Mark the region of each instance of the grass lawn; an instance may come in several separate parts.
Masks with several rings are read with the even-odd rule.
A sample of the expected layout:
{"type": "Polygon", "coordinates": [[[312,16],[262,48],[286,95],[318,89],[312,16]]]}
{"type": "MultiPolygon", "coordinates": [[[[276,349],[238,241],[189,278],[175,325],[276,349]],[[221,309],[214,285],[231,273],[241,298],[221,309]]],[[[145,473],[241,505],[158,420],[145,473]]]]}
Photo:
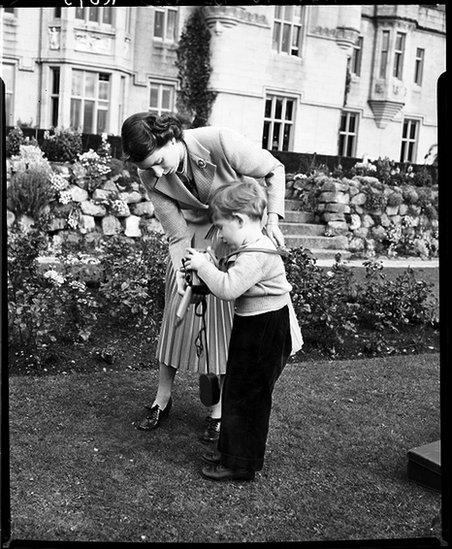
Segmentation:
{"type": "Polygon", "coordinates": [[[51,376],[12,376],[11,383],[11,474],[13,539],[88,540],[169,542],[270,541],[383,538],[439,536],[438,516],[440,511],[440,494],[407,481],[406,470],[408,449],[439,439],[439,356],[435,354],[357,360],[308,362],[288,365],[276,387],[265,466],[253,483],[215,483],[201,478],[199,454],[204,450],[197,438],[202,429],[204,410],[197,395],[197,377],[183,372],[176,381],[173,409],[164,426],[150,434],[137,431],[130,424],[143,413],[142,405],[152,398],[157,379],[157,370],[102,371],[51,376]]]}

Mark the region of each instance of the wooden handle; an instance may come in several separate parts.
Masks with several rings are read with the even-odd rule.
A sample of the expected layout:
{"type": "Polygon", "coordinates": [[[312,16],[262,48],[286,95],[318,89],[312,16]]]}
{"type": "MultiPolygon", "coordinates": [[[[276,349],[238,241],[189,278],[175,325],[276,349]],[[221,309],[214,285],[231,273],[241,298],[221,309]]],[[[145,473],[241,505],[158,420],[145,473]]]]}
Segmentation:
{"type": "Polygon", "coordinates": [[[176,317],[180,320],[184,317],[186,311],[191,301],[192,295],[192,290],[191,286],[187,286],[187,287],[180,303],[176,313],[176,317]]]}

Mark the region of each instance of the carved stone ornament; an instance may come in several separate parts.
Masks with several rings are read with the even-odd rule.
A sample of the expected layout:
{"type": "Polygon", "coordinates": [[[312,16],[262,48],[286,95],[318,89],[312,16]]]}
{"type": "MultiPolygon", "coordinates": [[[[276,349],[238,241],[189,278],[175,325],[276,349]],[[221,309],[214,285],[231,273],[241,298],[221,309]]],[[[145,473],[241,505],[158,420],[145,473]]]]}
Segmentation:
{"type": "Polygon", "coordinates": [[[355,44],[357,39],[359,35],[359,31],[357,29],[345,27],[338,27],[336,31],[336,41],[339,47],[346,50],[351,49],[354,44],[355,44]]]}
{"type": "Polygon", "coordinates": [[[335,28],[331,28],[319,26],[316,26],[311,32],[311,34],[323,36],[331,38],[336,38],[337,29],[335,28]]]}
{"type": "Polygon", "coordinates": [[[268,24],[265,16],[247,11],[244,7],[238,6],[205,6],[204,11],[206,22],[208,26],[215,34],[219,35],[226,29],[236,26],[239,22],[263,26],[268,26],[268,24]]]}
{"type": "Polygon", "coordinates": [[[110,37],[95,35],[97,34],[81,31],[75,31],[75,49],[79,51],[84,51],[94,53],[104,54],[111,55],[113,47],[112,40],[110,37]]]}
{"type": "Polygon", "coordinates": [[[59,50],[60,48],[60,28],[54,27],[49,27],[48,31],[49,41],[49,49],[54,50],[59,50]]]}

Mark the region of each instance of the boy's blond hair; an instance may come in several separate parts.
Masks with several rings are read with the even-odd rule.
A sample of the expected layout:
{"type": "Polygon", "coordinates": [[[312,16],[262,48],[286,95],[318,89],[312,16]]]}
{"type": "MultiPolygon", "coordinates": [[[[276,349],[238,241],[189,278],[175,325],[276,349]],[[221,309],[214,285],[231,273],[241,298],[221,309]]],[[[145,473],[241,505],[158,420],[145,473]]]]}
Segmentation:
{"type": "Polygon", "coordinates": [[[209,214],[212,221],[219,218],[233,218],[236,213],[246,214],[252,219],[262,219],[263,214],[267,204],[266,194],[262,186],[255,182],[242,182],[238,181],[231,184],[221,185],[213,194],[209,201],[209,214]]]}

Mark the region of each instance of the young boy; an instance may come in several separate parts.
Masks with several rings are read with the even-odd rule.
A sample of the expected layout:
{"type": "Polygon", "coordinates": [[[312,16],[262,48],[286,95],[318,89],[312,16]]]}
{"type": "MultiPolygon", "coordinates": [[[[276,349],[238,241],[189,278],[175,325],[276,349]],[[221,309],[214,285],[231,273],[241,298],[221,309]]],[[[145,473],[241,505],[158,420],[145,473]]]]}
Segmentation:
{"type": "Polygon", "coordinates": [[[235,300],[235,310],[222,398],[222,421],[217,450],[204,455],[203,459],[211,464],[202,469],[202,476],[214,480],[253,480],[256,472],[262,469],[269,424],[273,388],[290,354],[301,348],[302,339],[290,299],[291,286],[286,279],[284,264],[272,241],[262,233],[261,221],[266,205],[265,193],[257,183],[240,182],[234,185],[226,185],[216,191],[210,201],[211,218],[218,230],[221,239],[232,246],[236,253],[229,260],[226,271],[222,271],[211,262],[207,255],[191,248],[187,249],[186,268],[195,270],[214,295],[225,300],[235,300]],[[291,323],[294,342],[291,336],[291,323]]]}

